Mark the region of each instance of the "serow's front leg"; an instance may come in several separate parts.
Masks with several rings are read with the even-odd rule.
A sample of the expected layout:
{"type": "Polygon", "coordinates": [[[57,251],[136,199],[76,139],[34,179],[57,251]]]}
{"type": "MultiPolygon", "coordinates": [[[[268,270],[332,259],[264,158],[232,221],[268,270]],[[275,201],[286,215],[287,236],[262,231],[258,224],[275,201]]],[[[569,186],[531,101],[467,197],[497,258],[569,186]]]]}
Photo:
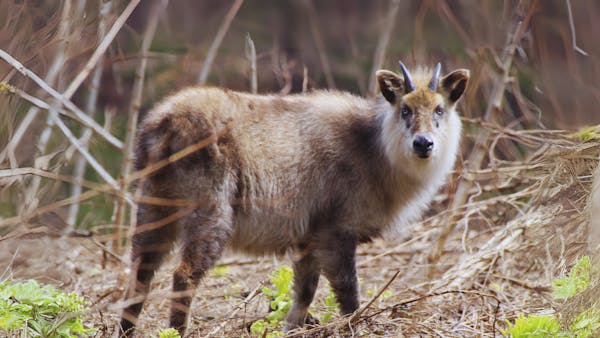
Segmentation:
{"type": "Polygon", "coordinates": [[[294,263],[294,298],[292,306],[286,318],[286,323],[285,330],[290,330],[301,326],[306,323],[308,309],[314,297],[318,284],[320,272],[320,268],[317,261],[312,253],[308,253],[299,260],[294,263]]]}

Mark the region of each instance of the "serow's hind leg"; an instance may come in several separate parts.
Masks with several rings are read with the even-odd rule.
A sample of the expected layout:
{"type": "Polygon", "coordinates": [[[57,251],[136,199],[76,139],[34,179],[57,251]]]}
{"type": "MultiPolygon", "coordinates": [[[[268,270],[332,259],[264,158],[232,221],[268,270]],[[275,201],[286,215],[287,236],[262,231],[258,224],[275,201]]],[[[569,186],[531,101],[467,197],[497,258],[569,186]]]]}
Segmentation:
{"type": "Polygon", "coordinates": [[[175,271],[173,278],[173,293],[171,303],[170,326],[178,330],[182,336],[186,329],[191,301],[195,289],[202,278],[220,256],[227,241],[231,237],[232,221],[232,212],[231,207],[226,201],[212,206],[203,206],[180,221],[182,228],[182,248],[181,263],[175,271]]]}
{"type": "Polygon", "coordinates": [[[127,337],[132,335],[139,315],[150,287],[150,283],[156,271],[160,266],[164,258],[172,248],[176,238],[176,225],[168,222],[170,214],[174,212],[174,208],[169,208],[140,204],[138,211],[136,231],[132,239],[132,257],[131,278],[126,292],[125,301],[132,302],[123,311],[120,324],[119,337],[127,337]]]}
{"type": "Polygon", "coordinates": [[[318,252],[318,260],[322,267],[324,275],[328,279],[333,290],[336,296],[336,299],[339,304],[339,310],[342,315],[346,315],[354,312],[359,306],[359,294],[358,283],[355,264],[355,258],[357,242],[354,236],[347,234],[336,234],[335,238],[331,238],[328,244],[324,245],[318,252]]]}

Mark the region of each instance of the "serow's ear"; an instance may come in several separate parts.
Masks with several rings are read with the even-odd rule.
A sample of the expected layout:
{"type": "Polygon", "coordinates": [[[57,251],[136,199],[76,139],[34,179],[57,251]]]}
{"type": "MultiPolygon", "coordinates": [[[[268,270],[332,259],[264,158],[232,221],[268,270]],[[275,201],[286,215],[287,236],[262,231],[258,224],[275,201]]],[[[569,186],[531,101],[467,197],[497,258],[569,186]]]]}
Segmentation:
{"type": "Polygon", "coordinates": [[[395,104],[396,100],[396,96],[401,92],[403,87],[402,82],[403,79],[397,74],[393,72],[386,70],[377,70],[376,75],[380,90],[385,99],[391,104],[395,104]]]}
{"type": "Polygon", "coordinates": [[[451,103],[455,103],[460,99],[464,92],[466,88],[468,81],[470,77],[470,72],[466,69],[458,69],[448,74],[441,79],[441,88],[444,93],[446,97],[451,103]]]}

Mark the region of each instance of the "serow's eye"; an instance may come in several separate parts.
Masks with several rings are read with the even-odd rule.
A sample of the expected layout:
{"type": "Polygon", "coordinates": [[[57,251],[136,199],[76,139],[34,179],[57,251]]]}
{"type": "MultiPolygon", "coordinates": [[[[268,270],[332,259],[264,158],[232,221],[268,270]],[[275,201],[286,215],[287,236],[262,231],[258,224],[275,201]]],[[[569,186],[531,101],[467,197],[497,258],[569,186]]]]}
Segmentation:
{"type": "Polygon", "coordinates": [[[401,116],[403,119],[407,119],[408,118],[412,115],[412,111],[408,106],[404,105],[401,108],[401,116]]]}
{"type": "Polygon", "coordinates": [[[444,115],[445,111],[441,106],[437,106],[434,111],[436,118],[440,118],[444,115]]]}

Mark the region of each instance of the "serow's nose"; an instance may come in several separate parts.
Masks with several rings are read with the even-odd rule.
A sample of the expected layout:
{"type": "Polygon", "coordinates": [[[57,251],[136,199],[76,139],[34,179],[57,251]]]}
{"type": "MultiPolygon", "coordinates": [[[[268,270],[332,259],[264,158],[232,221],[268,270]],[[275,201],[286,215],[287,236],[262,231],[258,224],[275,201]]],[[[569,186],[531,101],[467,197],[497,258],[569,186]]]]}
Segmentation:
{"type": "Polygon", "coordinates": [[[430,156],[433,149],[433,145],[434,145],[433,141],[428,136],[420,135],[415,138],[413,142],[413,149],[416,155],[421,158],[427,158],[430,156]]]}

